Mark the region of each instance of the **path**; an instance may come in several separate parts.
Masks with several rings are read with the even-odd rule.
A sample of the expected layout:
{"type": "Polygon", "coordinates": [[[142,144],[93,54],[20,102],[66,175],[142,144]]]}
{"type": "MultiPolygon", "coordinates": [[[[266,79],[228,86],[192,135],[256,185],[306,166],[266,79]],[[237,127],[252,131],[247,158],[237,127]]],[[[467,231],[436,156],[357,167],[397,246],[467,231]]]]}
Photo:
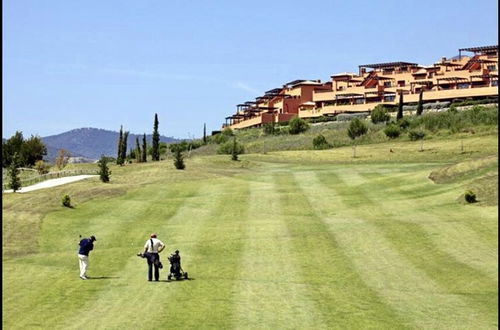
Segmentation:
{"type": "MultiPolygon", "coordinates": [[[[78,175],[76,176],[72,176],[47,180],[30,186],[22,187],[16,192],[23,193],[36,190],[41,189],[57,186],[69,183],[74,182],[93,177],[97,177],[99,175],[78,175]]],[[[11,189],[3,191],[5,193],[12,193],[11,189]]]]}

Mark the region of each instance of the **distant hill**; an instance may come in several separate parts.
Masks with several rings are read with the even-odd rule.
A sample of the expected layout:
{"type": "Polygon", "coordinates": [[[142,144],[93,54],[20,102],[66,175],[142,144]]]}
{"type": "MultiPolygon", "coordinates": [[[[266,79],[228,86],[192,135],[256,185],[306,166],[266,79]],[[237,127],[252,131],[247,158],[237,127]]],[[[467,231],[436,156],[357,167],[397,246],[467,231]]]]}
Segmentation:
{"type": "MultiPolygon", "coordinates": [[[[71,156],[87,158],[90,160],[98,160],[102,155],[116,157],[119,132],[112,131],[94,128],[80,128],[56,135],[41,137],[47,148],[47,155],[43,158],[51,163],[55,159],[59,150],[64,149],[70,152],[71,156]]],[[[142,147],[142,139],[143,135],[129,134],[127,141],[127,149],[135,148],[136,141],[137,136],[142,147]]],[[[181,141],[172,137],[160,136],[160,142],[173,143],[181,141]]],[[[152,134],[147,134],[146,139],[149,147],[151,144],[152,138],[152,134]]]]}

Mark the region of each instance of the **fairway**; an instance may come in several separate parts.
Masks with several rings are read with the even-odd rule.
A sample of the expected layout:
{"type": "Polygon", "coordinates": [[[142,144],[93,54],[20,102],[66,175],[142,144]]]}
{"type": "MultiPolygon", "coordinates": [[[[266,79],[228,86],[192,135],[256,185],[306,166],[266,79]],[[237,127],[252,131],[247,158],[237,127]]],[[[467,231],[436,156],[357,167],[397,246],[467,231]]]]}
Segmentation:
{"type": "MultiPolygon", "coordinates": [[[[112,182],[106,186],[96,178],[48,190],[4,196],[3,328],[10,329],[391,329],[492,329],[498,328],[498,205],[468,205],[458,201],[464,190],[464,181],[437,184],[428,178],[430,173],[450,163],[432,161],[432,155],[419,160],[387,161],[366,159],[348,164],[334,161],[343,153],[349,155],[351,148],[336,151],[316,152],[321,161],[313,162],[314,153],[303,151],[302,162],[288,161],[284,155],[243,155],[240,162],[230,162],[227,155],[188,159],[186,171],[176,171],[170,161],[113,168],[112,182]],[[164,268],[159,283],[147,282],[147,264],[135,254],[141,251],[151,232],[155,232],[168,247],[161,255],[164,268]],[[90,254],[89,281],[83,281],[78,278],[77,244],[79,234],[97,236],[95,250],[90,254]],[[184,270],[189,272],[191,280],[166,282],[167,255],[179,248],[184,270]],[[74,197],[75,208],[61,208],[60,199],[65,192],[74,197]]],[[[363,147],[357,151],[363,157],[363,147]]]]}

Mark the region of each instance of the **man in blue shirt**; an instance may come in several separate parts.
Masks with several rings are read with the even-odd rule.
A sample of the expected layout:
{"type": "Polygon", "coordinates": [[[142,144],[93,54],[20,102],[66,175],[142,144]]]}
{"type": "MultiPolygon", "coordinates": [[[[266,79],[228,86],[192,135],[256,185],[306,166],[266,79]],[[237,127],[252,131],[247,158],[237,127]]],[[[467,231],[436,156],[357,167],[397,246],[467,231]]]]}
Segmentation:
{"type": "Polygon", "coordinates": [[[80,278],[84,280],[86,280],[89,278],[86,274],[89,262],[89,258],[88,256],[90,252],[93,248],[94,247],[93,242],[97,240],[96,239],[95,236],[90,236],[90,238],[84,238],[80,241],[79,246],[80,246],[78,254],[79,259],[80,271],[80,278]]]}

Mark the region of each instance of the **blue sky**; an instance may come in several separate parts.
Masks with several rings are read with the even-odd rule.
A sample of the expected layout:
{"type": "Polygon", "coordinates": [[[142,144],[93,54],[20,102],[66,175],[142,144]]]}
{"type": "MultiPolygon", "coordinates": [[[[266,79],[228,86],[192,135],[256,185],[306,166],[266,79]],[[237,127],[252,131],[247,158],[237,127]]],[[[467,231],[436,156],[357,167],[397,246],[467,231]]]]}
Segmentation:
{"type": "Polygon", "coordinates": [[[354,1],[246,1],[108,0],[104,1],[4,0],[3,5],[3,137],[8,138],[18,129],[27,137],[31,135],[48,136],[83,127],[92,127],[118,131],[121,125],[133,134],[152,133],[154,114],[158,112],[160,134],[179,138],[202,137],[204,122],[208,132],[219,129],[225,118],[235,112],[236,104],[251,101],[264,92],[296,79],[314,79],[329,80],[330,75],[341,72],[357,72],[358,65],[382,62],[405,61],[428,65],[443,57],[455,56],[460,48],[498,44],[498,4],[497,0],[447,1],[354,1]]]}

